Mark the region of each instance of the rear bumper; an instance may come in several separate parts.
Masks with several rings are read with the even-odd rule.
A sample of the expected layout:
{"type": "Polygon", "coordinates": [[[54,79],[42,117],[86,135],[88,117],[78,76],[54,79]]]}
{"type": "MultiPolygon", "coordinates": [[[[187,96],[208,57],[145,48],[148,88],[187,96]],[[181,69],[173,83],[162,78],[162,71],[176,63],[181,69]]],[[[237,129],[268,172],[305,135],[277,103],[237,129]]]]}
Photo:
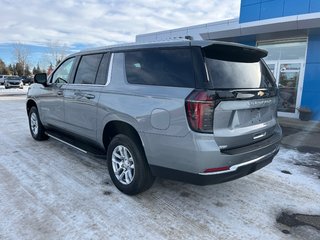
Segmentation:
{"type": "Polygon", "coordinates": [[[154,151],[150,152],[146,151],[146,154],[152,173],[156,176],[200,185],[213,184],[233,180],[249,174],[269,164],[277,153],[279,149],[280,142],[282,137],[281,127],[277,124],[274,130],[274,134],[268,138],[250,145],[228,150],[220,150],[216,144],[212,136],[207,136],[195,133],[184,138],[170,140],[167,136],[159,141],[149,141],[149,147],[154,151]]]}
{"type": "Polygon", "coordinates": [[[173,180],[185,182],[197,185],[204,185],[215,184],[229,181],[237,179],[250,174],[262,168],[272,162],[272,160],[279,150],[277,147],[274,151],[268,154],[241,164],[234,165],[230,167],[230,170],[223,171],[211,173],[201,173],[197,174],[171,169],[166,168],[152,165],[150,166],[151,170],[156,176],[165,178],[173,180]]]}

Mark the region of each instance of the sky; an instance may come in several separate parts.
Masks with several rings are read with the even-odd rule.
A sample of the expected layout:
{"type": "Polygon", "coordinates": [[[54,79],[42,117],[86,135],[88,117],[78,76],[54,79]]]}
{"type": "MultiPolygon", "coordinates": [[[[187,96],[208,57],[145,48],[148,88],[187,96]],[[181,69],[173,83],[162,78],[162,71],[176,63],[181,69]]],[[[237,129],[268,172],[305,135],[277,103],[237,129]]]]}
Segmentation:
{"type": "Polygon", "coordinates": [[[160,1],[150,0],[68,0],[61,1],[35,0],[28,1],[22,0],[0,0],[0,57],[8,64],[14,62],[12,44],[19,42],[25,44],[29,49],[30,54],[29,61],[31,66],[43,62],[48,51],[48,45],[53,44],[65,46],[69,53],[92,47],[109,45],[135,41],[135,36],[141,34],[218,21],[238,17],[240,9],[240,0],[199,0],[195,1],[185,0],[164,0],[160,1]]]}

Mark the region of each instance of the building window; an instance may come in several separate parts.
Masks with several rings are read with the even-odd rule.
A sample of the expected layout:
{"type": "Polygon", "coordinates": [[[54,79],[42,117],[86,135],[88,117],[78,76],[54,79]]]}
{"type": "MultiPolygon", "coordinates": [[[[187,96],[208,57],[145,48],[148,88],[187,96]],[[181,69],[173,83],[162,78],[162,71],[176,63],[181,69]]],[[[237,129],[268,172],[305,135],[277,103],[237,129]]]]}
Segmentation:
{"type": "Polygon", "coordinates": [[[266,42],[258,42],[258,47],[264,49],[268,51],[268,55],[265,59],[266,61],[273,60],[295,60],[299,59],[301,60],[305,60],[305,59],[307,44],[306,40],[302,40],[304,41],[294,42],[272,42],[274,43],[266,42]]]}
{"type": "Polygon", "coordinates": [[[301,87],[303,80],[304,67],[306,56],[307,43],[305,39],[304,41],[272,42],[259,42],[257,46],[268,51],[268,56],[264,59],[269,67],[275,78],[279,89],[279,95],[278,110],[282,116],[293,117],[297,117],[297,109],[300,105],[302,92],[301,87]]]}

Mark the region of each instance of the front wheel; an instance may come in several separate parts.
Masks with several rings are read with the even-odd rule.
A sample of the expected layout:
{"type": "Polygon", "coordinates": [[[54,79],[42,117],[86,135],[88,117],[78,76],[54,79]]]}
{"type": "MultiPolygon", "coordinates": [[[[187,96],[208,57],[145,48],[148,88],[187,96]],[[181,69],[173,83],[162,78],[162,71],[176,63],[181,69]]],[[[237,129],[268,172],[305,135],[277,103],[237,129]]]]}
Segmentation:
{"type": "Polygon", "coordinates": [[[111,178],[115,186],[121,191],[126,194],[130,195],[134,195],[142,192],[150,188],[154,182],[154,178],[151,173],[141,145],[132,139],[125,135],[119,134],[114,137],[111,141],[110,145],[108,146],[107,157],[108,170],[111,178]]]}
{"type": "Polygon", "coordinates": [[[45,129],[40,120],[38,111],[36,107],[32,107],[30,110],[29,115],[29,126],[31,134],[34,139],[39,141],[48,139],[48,135],[45,134],[45,129]]]}

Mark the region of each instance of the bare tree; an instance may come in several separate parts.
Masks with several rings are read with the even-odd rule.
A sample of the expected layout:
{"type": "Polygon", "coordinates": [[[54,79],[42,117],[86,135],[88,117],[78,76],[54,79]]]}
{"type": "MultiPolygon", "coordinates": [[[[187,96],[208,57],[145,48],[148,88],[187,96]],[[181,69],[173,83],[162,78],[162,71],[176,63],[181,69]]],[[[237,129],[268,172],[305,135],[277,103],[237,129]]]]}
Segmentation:
{"type": "Polygon", "coordinates": [[[21,70],[17,73],[20,75],[25,75],[25,68],[27,64],[28,59],[30,54],[29,48],[24,44],[20,42],[16,42],[18,43],[13,44],[13,54],[17,65],[21,67],[20,68],[21,70]]]}
{"type": "Polygon", "coordinates": [[[66,44],[62,44],[58,41],[54,41],[47,43],[49,54],[49,63],[55,66],[56,67],[65,57],[67,52],[67,48],[66,44]]]}

